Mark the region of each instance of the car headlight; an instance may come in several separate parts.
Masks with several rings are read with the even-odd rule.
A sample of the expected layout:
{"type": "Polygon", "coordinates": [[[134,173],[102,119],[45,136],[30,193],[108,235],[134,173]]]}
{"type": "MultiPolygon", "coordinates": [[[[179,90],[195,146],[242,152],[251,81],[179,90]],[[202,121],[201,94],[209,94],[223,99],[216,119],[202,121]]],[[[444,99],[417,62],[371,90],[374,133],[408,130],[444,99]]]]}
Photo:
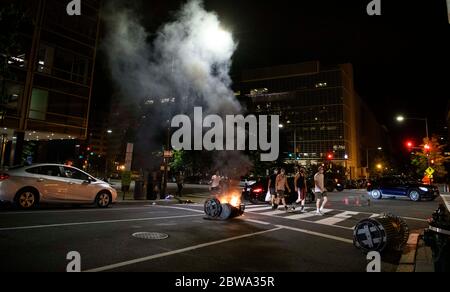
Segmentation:
{"type": "Polygon", "coordinates": [[[424,192],[428,192],[430,190],[428,188],[424,187],[420,187],[419,189],[424,192]]]}

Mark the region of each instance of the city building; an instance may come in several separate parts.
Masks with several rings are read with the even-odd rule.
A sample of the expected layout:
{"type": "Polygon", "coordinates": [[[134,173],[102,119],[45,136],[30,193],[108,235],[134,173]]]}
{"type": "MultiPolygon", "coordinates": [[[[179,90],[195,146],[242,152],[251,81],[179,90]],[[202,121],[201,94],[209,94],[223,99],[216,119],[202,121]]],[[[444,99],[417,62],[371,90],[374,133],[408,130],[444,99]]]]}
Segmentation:
{"type": "Polygon", "coordinates": [[[22,12],[26,16],[20,25],[19,33],[16,38],[18,45],[13,55],[0,52],[2,56],[8,58],[8,73],[3,86],[2,105],[2,114],[0,118],[0,124],[2,132],[2,162],[11,165],[21,163],[21,155],[24,143],[28,141],[44,141],[86,139],[88,135],[88,126],[92,87],[100,20],[99,16],[100,0],[82,0],[82,16],[69,16],[66,11],[68,1],[60,0],[24,0],[22,1],[10,1],[19,4],[17,9],[26,9],[22,12]]]}
{"type": "Polygon", "coordinates": [[[326,66],[317,62],[307,62],[305,63],[250,70],[244,72],[239,86],[240,98],[246,102],[249,113],[256,114],[271,114],[280,116],[281,143],[282,159],[289,163],[299,163],[304,165],[322,163],[327,161],[346,167],[348,176],[354,178],[367,176],[367,153],[373,149],[381,147],[383,140],[383,131],[377,122],[375,117],[357,94],[354,87],[353,68],[351,64],[343,64],[335,66],[326,66]]]}

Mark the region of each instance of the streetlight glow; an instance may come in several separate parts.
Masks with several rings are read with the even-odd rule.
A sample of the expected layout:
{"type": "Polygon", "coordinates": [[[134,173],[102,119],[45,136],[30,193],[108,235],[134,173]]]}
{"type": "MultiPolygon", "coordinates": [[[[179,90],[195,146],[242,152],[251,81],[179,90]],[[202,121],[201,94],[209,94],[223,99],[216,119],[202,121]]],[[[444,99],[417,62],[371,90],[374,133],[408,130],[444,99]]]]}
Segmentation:
{"type": "Polygon", "coordinates": [[[404,122],[405,121],[405,117],[403,116],[399,116],[395,119],[399,122],[404,122]]]}

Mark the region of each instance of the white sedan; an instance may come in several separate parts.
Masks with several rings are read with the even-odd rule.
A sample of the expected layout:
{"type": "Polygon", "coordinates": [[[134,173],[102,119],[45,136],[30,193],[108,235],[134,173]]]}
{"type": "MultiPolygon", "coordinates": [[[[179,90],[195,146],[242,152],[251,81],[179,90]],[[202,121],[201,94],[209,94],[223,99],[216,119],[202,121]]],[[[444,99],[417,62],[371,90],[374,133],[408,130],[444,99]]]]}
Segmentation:
{"type": "Polygon", "coordinates": [[[0,202],[6,202],[13,203],[20,208],[25,209],[30,209],[35,207],[40,203],[59,203],[90,204],[94,203],[101,208],[107,208],[111,203],[115,203],[117,199],[117,191],[107,183],[97,179],[86,173],[76,168],[65,165],[49,164],[39,164],[30,166],[11,169],[5,172],[0,172],[0,202]]]}

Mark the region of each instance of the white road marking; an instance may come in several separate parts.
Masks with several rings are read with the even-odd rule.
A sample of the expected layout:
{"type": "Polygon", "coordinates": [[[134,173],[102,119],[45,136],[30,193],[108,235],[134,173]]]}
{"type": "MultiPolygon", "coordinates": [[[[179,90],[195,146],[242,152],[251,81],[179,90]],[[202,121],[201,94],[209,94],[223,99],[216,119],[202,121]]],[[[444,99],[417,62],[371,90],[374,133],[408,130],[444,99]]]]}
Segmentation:
{"type": "MultiPolygon", "coordinates": [[[[271,216],[282,214],[287,214],[287,211],[283,209],[284,210],[275,210],[270,212],[262,213],[265,215],[273,215],[271,216]]],[[[250,212],[252,212],[251,210],[250,212]]]]}
{"type": "Polygon", "coordinates": [[[88,212],[95,212],[116,211],[122,211],[135,210],[139,210],[150,209],[147,207],[137,207],[135,208],[118,208],[98,209],[100,208],[88,209],[77,210],[75,209],[59,210],[33,211],[27,211],[19,212],[21,211],[13,212],[3,212],[5,213],[0,212],[0,215],[12,215],[33,214],[38,214],[67,213],[88,212]]]}
{"type": "Polygon", "coordinates": [[[298,232],[316,236],[320,237],[334,240],[339,241],[346,243],[353,244],[353,240],[348,239],[330,235],[322,233],[316,232],[311,231],[297,228],[286,226],[280,225],[276,225],[277,227],[281,227],[281,228],[298,232]]]}
{"type": "Polygon", "coordinates": [[[250,219],[244,219],[242,220],[258,224],[265,225],[270,225],[273,223],[270,223],[262,221],[250,219]]]}
{"type": "Polygon", "coordinates": [[[16,227],[0,228],[0,232],[3,231],[28,230],[31,229],[36,229],[53,228],[57,227],[78,226],[84,225],[103,224],[117,223],[128,222],[151,221],[155,220],[176,219],[182,218],[197,217],[201,215],[185,215],[183,216],[158,217],[151,218],[129,219],[118,220],[98,221],[86,222],[74,223],[54,224],[44,225],[28,226],[16,227]]]}
{"type": "Polygon", "coordinates": [[[84,271],[87,272],[99,272],[111,270],[115,269],[148,261],[155,259],[169,256],[199,249],[228,242],[256,236],[264,234],[269,233],[283,229],[284,228],[278,227],[272,229],[263,231],[225,239],[211,242],[197,245],[185,248],[163,253],[141,258],[110,265],[89,270],[84,271]]]}
{"type": "MultiPolygon", "coordinates": [[[[304,214],[298,214],[290,216],[285,217],[283,217],[287,219],[296,220],[303,219],[312,217],[321,216],[317,214],[316,211],[312,211],[314,212],[302,213],[304,214]]],[[[324,214],[331,212],[333,210],[325,209],[323,211],[324,214]]]]}
{"type": "Polygon", "coordinates": [[[317,221],[314,222],[318,224],[332,225],[336,225],[336,224],[347,220],[352,218],[354,216],[360,214],[357,212],[348,211],[341,213],[334,216],[317,221]]]}
{"type": "Polygon", "coordinates": [[[168,206],[159,206],[156,205],[152,207],[164,208],[180,210],[190,211],[192,212],[205,214],[205,212],[203,211],[198,210],[189,208],[178,207],[168,206]]]}
{"type": "Polygon", "coordinates": [[[273,208],[270,206],[263,206],[265,207],[249,208],[248,207],[248,210],[246,206],[246,211],[247,209],[249,212],[260,211],[269,210],[273,208]]]}
{"type": "MultiPolygon", "coordinates": [[[[348,227],[337,225],[328,225],[330,224],[315,223],[317,222],[301,219],[298,218],[303,218],[314,217],[318,216],[315,212],[311,212],[303,214],[289,216],[285,217],[272,215],[266,215],[269,213],[267,213],[247,212],[249,213],[257,215],[261,215],[270,217],[274,218],[285,219],[295,220],[300,222],[304,222],[314,224],[322,225],[343,229],[348,230],[352,230],[354,229],[348,227]]],[[[333,210],[328,209],[324,209],[323,213],[327,213],[333,211],[333,210]]]]}

